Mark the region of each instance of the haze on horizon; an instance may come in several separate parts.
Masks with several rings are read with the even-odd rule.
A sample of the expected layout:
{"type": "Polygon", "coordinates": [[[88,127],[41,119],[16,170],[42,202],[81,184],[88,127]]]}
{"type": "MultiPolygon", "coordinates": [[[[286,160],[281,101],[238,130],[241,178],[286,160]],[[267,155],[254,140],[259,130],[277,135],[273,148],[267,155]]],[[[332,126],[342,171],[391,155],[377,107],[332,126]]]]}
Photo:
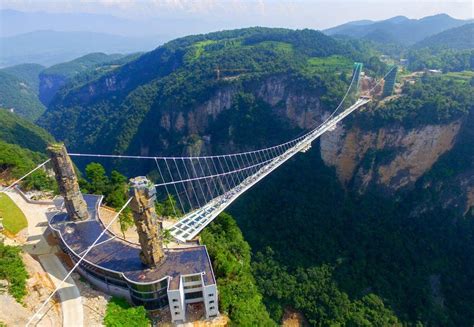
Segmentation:
{"type": "MultiPolygon", "coordinates": [[[[318,0],[279,1],[275,0],[244,1],[230,0],[223,1],[211,0],[194,1],[190,0],[76,0],[53,1],[37,0],[2,0],[0,8],[27,12],[70,13],[75,14],[84,13],[114,16],[122,20],[139,22],[141,26],[146,26],[146,22],[150,22],[150,29],[143,29],[130,30],[129,35],[142,36],[163,33],[163,31],[157,31],[152,27],[159,21],[161,26],[166,26],[167,21],[180,24],[182,28],[177,34],[192,34],[251,26],[324,29],[355,20],[381,20],[400,15],[410,18],[417,18],[444,13],[459,19],[473,19],[473,5],[471,1],[467,0],[448,1],[422,0],[411,1],[407,0],[367,0],[363,1],[345,0],[322,1],[318,0]]],[[[74,25],[70,28],[66,25],[58,26],[57,30],[74,30],[74,25]]],[[[110,33],[123,35],[128,32],[111,29],[110,33]]]]}

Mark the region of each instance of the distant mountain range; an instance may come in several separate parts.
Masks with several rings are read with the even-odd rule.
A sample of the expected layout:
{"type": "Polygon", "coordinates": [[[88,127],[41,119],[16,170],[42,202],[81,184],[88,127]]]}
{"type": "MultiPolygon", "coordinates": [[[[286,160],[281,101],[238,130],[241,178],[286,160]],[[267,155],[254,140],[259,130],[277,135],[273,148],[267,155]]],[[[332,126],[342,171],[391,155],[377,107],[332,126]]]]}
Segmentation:
{"type": "Polygon", "coordinates": [[[92,52],[117,53],[130,53],[150,50],[155,48],[163,42],[163,39],[153,37],[141,38],[120,36],[108,34],[91,32],[68,32],[46,31],[37,31],[13,36],[0,38],[0,67],[4,67],[24,63],[36,63],[48,66],[63,62],[68,61],[92,52]]]}
{"type": "Polygon", "coordinates": [[[397,43],[403,45],[412,45],[422,40],[427,37],[431,36],[449,29],[457,27],[473,22],[473,20],[462,20],[453,18],[445,14],[425,17],[420,19],[412,19],[402,16],[397,16],[386,20],[378,21],[363,20],[351,22],[324,30],[327,35],[342,35],[379,42],[390,43],[397,43]]]}
{"type": "Polygon", "coordinates": [[[426,38],[419,42],[414,45],[415,48],[447,49],[445,48],[460,50],[474,49],[474,23],[469,23],[471,24],[466,24],[459,27],[449,29],[440,33],[434,35],[426,38]]]}
{"type": "Polygon", "coordinates": [[[90,32],[129,36],[150,35],[162,34],[158,31],[148,30],[143,31],[143,25],[138,22],[109,15],[82,13],[59,13],[37,12],[25,12],[8,9],[0,10],[0,16],[1,20],[0,25],[0,37],[14,36],[40,30],[53,30],[69,32],[81,31],[90,32]]]}

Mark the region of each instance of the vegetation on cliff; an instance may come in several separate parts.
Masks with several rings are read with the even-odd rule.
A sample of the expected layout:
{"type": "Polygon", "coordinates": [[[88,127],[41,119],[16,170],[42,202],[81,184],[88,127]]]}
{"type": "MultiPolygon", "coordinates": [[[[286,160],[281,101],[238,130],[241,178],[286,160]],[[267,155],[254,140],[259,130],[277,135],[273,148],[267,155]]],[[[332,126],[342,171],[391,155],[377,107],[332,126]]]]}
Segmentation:
{"type": "Polygon", "coordinates": [[[256,257],[256,262],[253,266],[258,284],[266,298],[268,305],[272,310],[272,315],[277,321],[281,320],[284,306],[293,307],[303,312],[311,325],[318,325],[381,326],[402,326],[392,311],[384,305],[383,300],[373,293],[369,293],[354,301],[349,299],[348,295],[339,289],[333,278],[334,268],[326,264],[305,269],[301,268],[290,270],[273,259],[274,254],[270,247],[263,252],[259,252],[256,257]]]}
{"type": "Polygon", "coordinates": [[[151,326],[151,322],[147,316],[147,312],[143,306],[131,307],[129,303],[125,299],[117,298],[113,297],[107,304],[105,316],[103,322],[106,327],[144,327],[151,326]]]}
{"type": "Polygon", "coordinates": [[[384,123],[397,123],[402,124],[407,128],[420,126],[428,124],[440,124],[449,122],[460,118],[467,115],[473,106],[474,100],[474,94],[468,80],[456,80],[452,78],[441,76],[424,76],[413,84],[405,83],[401,96],[383,103],[372,110],[364,111],[363,118],[358,120],[362,125],[376,127],[384,123]]]}
{"type": "Polygon", "coordinates": [[[37,152],[44,152],[48,144],[54,140],[54,139],[48,132],[32,123],[5,110],[0,108],[0,124],[2,127],[0,130],[0,140],[11,144],[15,144],[21,147],[37,152]]]}
{"type": "MultiPolygon", "coordinates": [[[[0,131],[0,181],[11,181],[22,176],[47,159],[45,153],[46,145],[53,140],[53,137],[43,129],[26,120],[3,109],[0,109],[0,123],[2,127],[0,131]]],[[[55,184],[53,180],[47,176],[43,170],[38,170],[26,178],[21,185],[27,189],[46,189],[51,190],[55,188],[55,184]]]]}
{"type": "Polygon", "coordinates": [[[0,279],[9,281],[8,292],[19,302],[21,302],[23,298],[27,293],[26,286],[26,282],[28,275],[21,257],[21,248],[16,246],[11,246],[5,245],[2,240],[0,243],[0,279]]]}
{"type": "Polygon", "coordinates": [[[45,111],[45,107],[39,100],[38,95],[38,91],[34,89],[34,85],[29,84],[28,81],[19,78],[15,76],[0,70],[0,107],[9,109],[13,109],[16,114],[31,121],[35,120],[45,111]]]}
{"type": "Polygon", "coordinates": [[[27,83],[37,95],[39,91],[39,75],[41,71],[45,69],[45,67],[41,65],[32,63],[27,63],[8,67],[2,69],[0,70],[4,72],[14,76],[21,80],[26,81],[27,83]]]}
{"type": "MultiPolygon", "coordinates": [[[[281,306],[287,305],[298,308],[310,319],[319,323],[351,317],[349,312],[340,313],[331,307],[334,303],[324,301],[330,291],[343,301],[345,292],[352,303],[371,303],[362,312],[367,312],[377,308],[375,316],[393,320],[394,313],[402,323],[414,325],[419,322],[427,325],[466,326],[474,321],[472,311],[474,295],[470,282],[474,277],[474,244],[471,239],[474,232],[474,220],[460,218],[458,213],[442,207],[442,202],[432,202],[424,209],[419,208],[423,185],[408,193],[397,195],[398,200],[394,201],[383,197],[380,193],[370,192],[362,196],[342,189],[333,170],[325,166],[317,151],[312,150],[304,155],[299,155],[239,199],[231,210],[254,252],[262,252],[257,257],[255,277],[270,311],[275,319],[281,314],[281,306]],[[317,296],[305,296],[303,285],[310,286],[314,282],[317,296]],[[326,283],[314,281],[310,274],[325,276],[326,283]],[[379,303],[383,299],[383,306],[372,304],[379,303]],[[267,246],[273,250],[269,254],[267,246]]],[[[356,317],[366,317],[357,308],[354,312],[356,317]]],[[[425,190],[433,194],[435,190],[425,190]]]]}
{"type": "Polygon", "coordinates": [[[275,322],[270,318],[262,301],[262,297],[256,286],[254,278],[251,271],[251,251],[249,245],[244,239],[240,230],[231,216],[223,212],[219,217],[204,230],[201,235],[203,243],[207,246],[217,280],[219,292],[219,310],[229,316],[232,326],[276,326],[275,322]]]}

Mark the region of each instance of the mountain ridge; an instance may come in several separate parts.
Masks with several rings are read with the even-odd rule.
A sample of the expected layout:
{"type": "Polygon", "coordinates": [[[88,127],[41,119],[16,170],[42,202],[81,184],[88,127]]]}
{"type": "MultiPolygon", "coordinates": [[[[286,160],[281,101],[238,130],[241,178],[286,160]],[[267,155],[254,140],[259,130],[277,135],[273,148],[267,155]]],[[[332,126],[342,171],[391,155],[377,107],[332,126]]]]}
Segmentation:
{"type": "Polygon", "coordinates": [[[402,16],[397,16],[384,20],[374,22],[370,24],[358,25],[351,25],[351,22],[324,30],[323,32],[329,35],[343,35],[375,41],[379,41],[376,36],[377,31],[390,35],[392,42],[407,45],[411,45],[427,37],[451,28],[456,27],[472,22],[472,20],[462,20],[453,18],[446,14],[436,14],[438,15],[429,16],[418,19],[412,19],[402,16]]]}

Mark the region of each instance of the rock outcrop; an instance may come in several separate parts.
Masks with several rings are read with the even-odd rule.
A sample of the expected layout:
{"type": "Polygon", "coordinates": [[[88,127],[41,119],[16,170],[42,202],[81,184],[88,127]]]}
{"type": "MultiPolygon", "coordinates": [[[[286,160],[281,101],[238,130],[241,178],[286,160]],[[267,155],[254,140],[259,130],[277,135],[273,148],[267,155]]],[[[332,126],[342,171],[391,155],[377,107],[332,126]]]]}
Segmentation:
{"type": "Polygon", "coordinates": [[[90,218],[87,209],[87,205],[80,191],[76,174],[75,175],[74,167],[65,147],[63,144],[51,144],[48,148],[56,179],[60,193],[64,198],[65,207],[72,220],[84,220],[90,218]]]}
{"type": "Polygon", "coordinates": [[[130,195],[132,196],[132,200],[130,206],[132,210],[141,248],[140,258],[145,265],[154,266],[160,262],[164,256],[164,252],[162,247],[161,234],[162,227],[160,222],[157,221],[157,216],[155,210],[155,205],[156,191],[154,185],[145,177],[141,176],[130,180],[130,195]]]}

